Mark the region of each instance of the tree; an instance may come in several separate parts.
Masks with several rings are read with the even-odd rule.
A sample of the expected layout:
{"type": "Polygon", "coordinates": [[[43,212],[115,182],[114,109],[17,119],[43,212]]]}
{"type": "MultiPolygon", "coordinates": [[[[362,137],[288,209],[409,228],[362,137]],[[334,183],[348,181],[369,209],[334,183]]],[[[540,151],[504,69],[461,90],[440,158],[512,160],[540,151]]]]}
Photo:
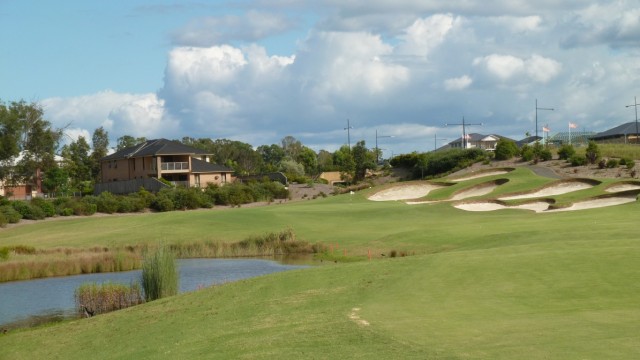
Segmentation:
{"type": "Polygon", "coordinates": [[[281,140],[282,146],[286,156],[290,157],[289,158],[297,161],[298,157],[302,150],[303,146],[301,142],[296,139],[292,136],[286,136],[281,140]]]}
{"type": "Polygon", "coordinates": [[[311,175],[315,174],[318,166],[317,155],[315,151],[305,146],[303,146],[298,156],[297,161],[303,164],[306,174],[311,175]]]}
{"type": "Polygon", "coordinates": [[[317,157],[318,165],[318,170],[321,171],[333,171],[335,168],[333,160],[333,154],[325,150],[320,150],[318,153],[317,157]]]}
{"type": "Polygon", "coordinates": [[[255,173],[262,167],[262,158],[259,153],[255,151],[251,145],[243,142],[224,139],[218,139],[213,142],[210,150],[214,155],[216,163],[233,167],[237,174],[248,174],[255,173]]]}
{"type": "Polygon", "coordinates": [[[123,135],[117,139],[117,142],[116,151],[120,151],[120,150],[140,144],[146,141],[147,141],[146,137],[141,137],[135,138],[129,135],[123,135]]]}
{"type": "Polygon", "coordinates": [[[519,150],[517,146],[513,141],[501,138],[497,143],[495,150],[495,160],[508,160],[518,155],[519,150]]]}
{"type": "Polygon", "coordinates": [[[600,159],[601,155],[600,149],[599,148],[597,144],[593,141],[589,141],[589,143],[585,152],[585,156],[587,160],[590,164],[594,164],[600,159]]]}
{"type": "Polygon", "coordinates": [[[66,195],[69,190],[69,176],[67,172],[62,168],[58,167],[54,167],[46,171],[43,175],[43,190],[47,192],[60,193],[66,195]]]}
{"type": "Polygon", "coordinates": [[[353,157],[355,165],[354,178],[356,182],[364,179],[367,169],[371,169],[375,168],[375,155],[370,151],[366,148],[365,141],[360,141],[352,148],[353,157]]]}
{"type": "Polygon", "coordinates": [[[352,175],[355,169],[355,163],[351,149],[346,145],[344,145],[334,153],[333,156],[333,164],[337,167],[339,171],[352,175]]]}
{"type": "Polygon", "coordinates": [[[91,159],[91,175],[93,180],[97,182],[100,181],[100,177],[101,165],[100,160],[108,154],[108,147],[109,143],[108,132],[102,127],[98,127],[94,132],[92,136],[92,152],[90,157],[91,159]]]}
{"type": "Polygon", "coordinates": [[[258,154],[262,157],[263,165],[263,172],[272,172],[276,171],[279,167],[280,162],[284,159],[285,155],[284,149],[280,146],[276,144],[270,145],[263,145],[259,146],[256,150],[258,154]]]}
{"type": "Polygon", "coordinates": [[[92,161],[90,155],[90,147],[84,137],[81,136],[76,140],[67,145],[63,146],[61,153],[63,158],[63,167],[69,175],[71,179],[72,186],[80,190],[82,182],[92,181],[92,176],[91,169],[92,161]]]}
{"type": "Polygon", "coordinates": [[[20,120],[20,115],[12,104],[8,106],[4,103],[0,103],[0,180],[4,180],[8,176],[11,171],[12,160],[19,155],[20,152],[22,128],[20,120]]]}

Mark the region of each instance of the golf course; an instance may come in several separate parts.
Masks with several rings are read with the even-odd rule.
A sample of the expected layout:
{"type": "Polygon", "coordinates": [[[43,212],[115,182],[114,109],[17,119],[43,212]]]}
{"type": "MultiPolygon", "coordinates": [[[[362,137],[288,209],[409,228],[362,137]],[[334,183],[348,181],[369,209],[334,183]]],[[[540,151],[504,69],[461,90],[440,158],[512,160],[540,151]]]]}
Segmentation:
{"type": "Polygon", "coordinates": [[[326,252],[317,255],[311,267],[214,286],[89,318],[0,333],[0,359],[143,359],[148,358],[287,359],[633,359],[640,355],[640,245],[638,234],[638,185],[617,179],[578,179],[571,182],[538,176],[526,167],[488,171],[484,175],[386,184],[356,192],[302,201],[253,207],[85,217],[41,222],[0,230],[0,246],[29,246],[39,249],[115,248],[143,244],[175,244],[203,241],[237,242],[250,236],[291,229],[298,240],[324,245],[326,252]],[[417,192],[402,191],[407,185],[417,192]],[[536,202],[537,210],[526,207],[536,202]]]}

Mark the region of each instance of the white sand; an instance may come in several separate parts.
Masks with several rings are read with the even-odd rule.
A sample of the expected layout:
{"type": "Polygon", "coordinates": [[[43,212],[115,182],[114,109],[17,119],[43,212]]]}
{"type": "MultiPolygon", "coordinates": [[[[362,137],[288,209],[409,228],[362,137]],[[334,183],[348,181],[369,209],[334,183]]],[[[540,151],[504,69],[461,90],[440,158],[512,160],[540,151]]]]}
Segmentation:
{"type": "Polygon", "coordinates": [[[508,173],[508,171],[501,170],[497,171],[483,172],[478,174],[465,177],[456,179],[450,179],[450,181],[454,182],[458,182],[465,181],[478,178],[504,174],[508,173]]]}
{"type": "Polygon", "coordinates": [[[622,184],[618,185],[615,185],[608,188],[604,191],[612,193],[625,191],[632,190],[640,189],[640,184],[622,184]]]}
{"type": "Polygon", "coordinates": [[[569,207],[565,208],[550,210],[549,211],[557,212],[562,211],[571,211],[604,207],[619,205],[636,201],[636,194],[631,196],[621,197],[613,197],[597,199],[584,201],[575,203],[569,207]]]}
{"type": "Polygon", "coordinates": [[[414,199],[426,196],[430,191],[441,188],[444,186],[429,184],[421,184],[419,185],[401,185],[380,191],[370,196],[368,200],[377,201],[390,201],[401,200],[414,199]]]}
{"type": "Polygon", "coordinates": [[[463,210],[470,211],[492,211],[504,209],[512,209],[529,210],[537,212],[541,212],[546,210],[548,208],[549,204],[545,202],[537,202],[514,206],[505,206],[500,204],[488,202],[480,202],[478,203],[466,203],[455,205],[455,207],[463,210]]]}
{"type": "Polygon", "coordinates": [[[504,209],[520,209],[531,210],[539,213],[542,212],[549,212],[572,211],[597,208],[619,205],[636,201],[636,195],[628,195],[630,196],[612,197],[589,200],[575,203],[569,207],[559,209],[547,210],[549,205],[547,202],[539,202],[531,203],[515,206],[504,206],[500,204],[487,202],[471,203],[466,203],[455,205],[456,208],[468,211],[492,211],[504,209]]]}
{"type": "Polygon", "coordinates": [[[509,196],[499,198],[499,200],[508,200],[523,199],[539,197],[559,195],[590,188],[594,186],[586,183],[578,182],[565,182],[544,188],[532,193],[523,194],[519,195],[509,196]]]}
{"type": "Polygon", "coordinates": [[[498,185],[493,184],[487,186],[477,187],[465,190],[462,191],[454,195],[451,199],[453,201],[466,199],[472,197],[480,196],[488,194],[494,190],[498,185]]]}

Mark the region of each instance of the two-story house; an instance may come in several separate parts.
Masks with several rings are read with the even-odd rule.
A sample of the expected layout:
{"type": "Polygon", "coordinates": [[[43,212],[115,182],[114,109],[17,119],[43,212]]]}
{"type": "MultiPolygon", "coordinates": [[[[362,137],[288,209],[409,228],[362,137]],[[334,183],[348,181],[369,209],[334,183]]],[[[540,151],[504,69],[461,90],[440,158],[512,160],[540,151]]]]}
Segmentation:
{"type": "Polygon", "coordinates": [[[233,181],[232,177],[233,169],[217,164],[211,163],[213,154],[203,150],[165,139],[155,139],[118,151],[101,159],[101,187],[105,187],[112,192],[119,193],[128,192],[123,190],[118,191],[116,186],[107,186],[122,182],[130,182],[141,179],[140,184],[145,183],[141,180],[158,179],[164,179],[176,185],[188,187],[205,187],[209,183],[221,185],[233,181]]]}

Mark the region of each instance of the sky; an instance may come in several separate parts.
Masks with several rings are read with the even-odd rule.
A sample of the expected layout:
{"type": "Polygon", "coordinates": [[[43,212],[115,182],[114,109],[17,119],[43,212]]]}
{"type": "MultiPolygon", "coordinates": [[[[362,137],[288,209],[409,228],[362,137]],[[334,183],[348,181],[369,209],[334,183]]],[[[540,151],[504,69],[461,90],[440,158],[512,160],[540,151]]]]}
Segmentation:
{"type": "Polygon", "coordinates": [[[470,124],[466,132],[502,135],[518,140],[536,132],[536,112],[539,136],[545,124],[554,133],[568,130],[569,121],[578,125],[579,130],[599,132],[635,119],[634,97],[640,95],[640,3],[636,0],[605,1],[599,0],[495,0],[479,1],[457,0],[252,0],[236,1],[64,0],[0,0],[0,101],[38,102],[53,125],[64,129],[68,139],[83,136],[90,141],[92,132],[102,125],[109,134],[112,147],[119,136],[178,139],[186,137],[239,140],[256,146],[275,144],[290,134],[312,149],[333,151],[343,145],[363,140],[372,149],[377,143],[385,158],[401,153],[429,151],[461,136],[461,119],[470,124]]]}

